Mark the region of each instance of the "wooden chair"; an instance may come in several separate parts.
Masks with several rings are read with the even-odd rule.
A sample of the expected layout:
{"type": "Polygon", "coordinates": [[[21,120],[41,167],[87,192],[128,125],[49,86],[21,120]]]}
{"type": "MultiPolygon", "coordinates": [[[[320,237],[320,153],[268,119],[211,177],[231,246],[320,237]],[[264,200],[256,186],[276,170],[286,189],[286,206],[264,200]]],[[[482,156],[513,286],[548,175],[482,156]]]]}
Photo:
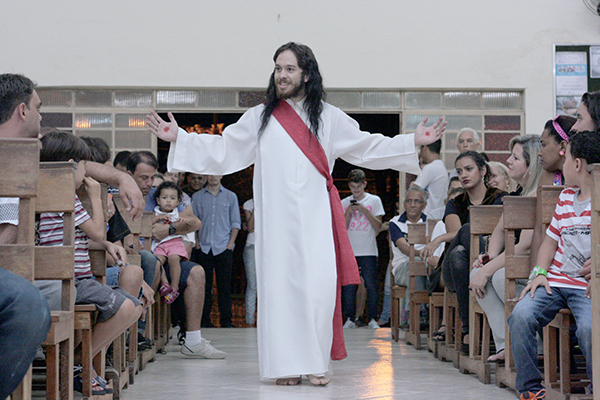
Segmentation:
{"type": "MultiPolygon", "coordinates": [[[[402,301],[406,295],[407,287],[400,286],[395,284],[395,278],[393,272],[393,268],[390,268],[390,284],[391,290],[390,294],[391,300],[391,310],[390,323],[392,340],[397,342],[399,338],[400,313],[402,301]]],[[[390,249],[390,263],[393,258],[393,250],[392,246],[396,246],[391,240],[391,236],[388,234],[388,238],[390,249]]]]}
{"type": "MultiPolygon", "coordinates": [[[[17,228],[17,240],[15,244],[0,245],[0,256],[3,260],[2,267],[30,281],[34,281],[34,228],[35,222],[34,215],[35,197],[37,196],[39,152],[40,145],[38,140],[30,139],[0,139],[0,168],[2,172],[0,176],[0,197],[14,197],[19,198],[19,224],[17,228]]],[[[30,367],[22,382],[12,395],[12,399],[30,399],[32,394],[32,371],[30,367]]]]}
{"type": "MultiPolygon", "coordinates": [[[[153,346],[149,349],[139,352],[139,369],[140,371],[144,370],[148,362],[152,362],[156,359],[157,347],[157,343],[156,339],[160,330],[158,326],[158,322],[160,319],[161,308],[167,306],[163,303],[157,289],[155,293],[155,302],[146,313],[146,328],[144,336],[151,340],[153,346]]],[[[152,237],[152,219],[155,213],[151,212],[145,212],[140,220],[140,233],[139,237],[143,240],[143,249],[149,251],[151,250],[152,237]]],[[[139,244],[139,240],[135,242],[139,244]]]]}
{"type": "MultiPolygon", "coordinates": [[[[592,298],[592,320],[593,332],[600,332],[600,164],[594,164],[592,167],[592,198],[591,202],[592,216],[592,230],[591,228],[592,242],[592,277],[590,281],[592,298]]],[[[596,388],[600,388],[600,357],[593,357],[593,384],[596,388]]],[[[592,346],[594,354],[599,354],[600,348],[600,335],[592,335],[592,346]]],[[[600,399],[600,390],[597,390],[595,397],[596,400],[600,399]]]]}
{"type": "Polygon", "coordinates": [[[445,341],[438,343],[438,358],[442,361],[447,361],[452,362],[455,368],[459,368],[460,354],[460,342],[456,339],[460,337],[462,329],[462,323],[459,316],[458,309],[458,303],[456,293],[452,292],[446,287],[443,296],[443,312],[446,317],[446,330],[445,341]]]}
{"type": "MultiPolygon", "coordinates": [[[[433,333],[440,328],[440,323],[443,312],[444,298],[443,292],[432,292],[429,297],[429,332],[427,342],[427,349],[432,352],[435,358],[438,358],[438,348],[439,342],[433,340],[433,333]]],[[[436,224],[441,220],[437,219],[427,219],[428,231],[427,241],[429,244],[431,237],[436,224]]],[[[430,273],[431,275],[431,268],[428,266],[430,273]]]]}
{"type": "Polygon", "coordinates": [[[408,286],[409,296],[409,328],[406,333],[405,339],[408,344],[412,344],[416,350],[421,350],[420,309],[421,304],[428,304],[429,300],[427,289],[416,290],[416,279],[419,277],[427,277],[428,273],[427,268],[424,262],[416,259],[416,254],[415,245],[421,244],[423,245],[427,244],[427,223],[407,224],[407,241],[409,245],[409,282],[408,286]]]}
{"type": "MultiPolygon", "coordinates": [[[[118,382],[123,389],[129,384],[134,384],[135,376],[138,372],[140,363],[137,348],[137,321],[128,329],[129,343],[128,350],[125,352],[126,333],[116,340],[119,347],[119,352],[115,356],[114,361],[116,369],[122,371],[126,368],[128,369],[128,384],[123,381],[118,382]]],[[[140,237],[142,230],[142,221],[139,217],[135,222],[126,210],[125,205],[118,194],[113,194],[113,200],[123,219],[131,232],[133,240],[132,243],[133,249],[132,254],[128,254],[127,257],[130,264],[141,266],[141,257],[139,253],[141,248],[140,243],[140,237]]]]}
{"type": "MultiPolygon", "coordinates": [[[[479,304],[474,293],[470,293],[469,304],[469,355],[460,355],[459,371],[463,373],[471,372],[476,374],[481,382],[485,384],[491,383],[491,366],[487,361],[490,351],[490,346],[491,330],[485,313],[479,304]]],[[[486,205],[470,206],[470,256],[469,261],[471,269],[479,254],[485,253],[486,249],[480,249],[480,236],[485,235],[491,235],[502,215],[503,210],[502,206],[486,205]]]]}
{"type": "Polygon", "coordinates": [[[38,198],[36,202],[36,213],[59,212],[63,213],[63,245],[54,247],[42,246],[36,246],[36,280],[62,280],[62,294],[61,311],[52,311],[52,327],[43,345],[46,349],[47,381],[47,398],[63,399],[66,394],[72,396],[73,384],[74,319],[75,296],[74,281],[74,242],[75,238],[74,209],[75,186],[74,179],[75,163],[55,162],[51,163],[40,163],[40,179],[38,187],[38,198]]]}
{"type": "MultiPolygon", "coordinates": [[[[569,309],[561,309],[550,323],[543,328],[544,356],[544,384],[548,392],[547,398],[560,399],[576,398],[572,391],[583,392],[585,387],[589,384],[584,370],[578,370],[576,365],[571,366],[570,331],[570,326],[575,323],[574,319],[569,309]]],[[[564,187],[560,186],[543,186],[538,192],[538,197],[541,201],[542,209],[542,223],[545,231],[552,219],[559,196],[564,187]]],[[[582,399],[586,396],[577,396],[582,399]]]]}
{"type": "MultiPolygon", "coordinates": [[[[534,230],[537,198],[531,197],[508,196],[503,199],[503,218],[505,237],[505,321],[509,317],[516,303],[515,299],[517,295],[517,279],[528,279],[530,271],[530,255],[515,255],[515,230],[520,229],[534,230]]],[[[505,324],[505,365],[497,367],[495,381],[497,386],[503,387],[507,386],[515,389],[515,383],[516,375],[510,337],[510,330],[508,324],[505,324]]]]}
{"type": "MultiPolygon", "coordinates": [[[[106,349],[101,350],[95,357],[92,357],[92,333],[93,327],[96,322],[97,312],[96,306],[92,304],[77,304],[75,307],[75,329],[81,336],[82,340],[81,344],[82,352],[82,370],[83,396],[93,398],[91,377],[93,366],[100,377],[105,375],[105,365],[106,349]]],[[[106,252],[103,250],[89,250],[92,272],[95,279],[104,285],[106,282],[106,252]]],[[[92,217],[91,207],[86,191],[80,189],[77,193],[84,207],[92,217]]],[[[102,184],[101,197],[105,222],[108,197],[106,184],[102,184]]],[[[114,388],[114,383],[109,380],[109,386],[114,388]]],[[[108,397],[112,398],[112,395],[104,395],[103,400],[108,397]]]]}

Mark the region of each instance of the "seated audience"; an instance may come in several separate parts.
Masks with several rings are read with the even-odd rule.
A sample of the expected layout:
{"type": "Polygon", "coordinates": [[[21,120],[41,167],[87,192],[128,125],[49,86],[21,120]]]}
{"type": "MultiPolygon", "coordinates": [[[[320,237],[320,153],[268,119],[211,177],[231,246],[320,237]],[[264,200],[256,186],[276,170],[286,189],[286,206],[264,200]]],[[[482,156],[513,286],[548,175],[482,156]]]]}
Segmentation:
{"type": "Polygon", "coordinates": [[[518,302],[508,320],[516,370],[516,388],[520,394],[520,399],[543,399],[546,395],[546,390],[542,384],[543,377],[538,368],[536,333],[551,321],[560,309],[569,308],[574,316],[577,327],[576,334],[580,348],[586,358],[588,378],[592,379],[592,354],[591,301],[588,290],[588,282],[580,273],[585,261],[591,257],[591,194],[592,177],[587,168],[591,164],[600,162],[600,137],[597,132],[583,131],[572,135],[565,151],[566,157],[563,168],[567,187],[560,195],[552,221],[547,230],[537,258],[537,264],[530,276],[530,281],[523,291],[518,302]]]}
{"type": "MultiPolygon", "coordinates": [[[[478,133],[474,129],[466,127],[459,131],[456,137],[456,145],[459,153],[462,153],[466,151],[473,151],[478,152],[481,145],[481,141],[478,133]]],[[[456,169],[455,167],[449,174],[450,178],[457,176],[456,169]]]]}
{"type": "MultiPolygon", "coordinates": [[[[106,229],[100,196],[100,184],[86,175],[86,161],[91,158],[89,149],[83,141],[72,134],[61,132],[49,132],[42,139],[41,161],[74,161],[78,163],[75,175],[76,188],[83,185],[90,199],[92,215],[88,214],[77,197],[75,199],[75,272],[76,304],[95,304],[98,310],[98,315],[92,331],[92,357],[105,348],[140,317],[142,310],[142,305],[138,299],[120,288],[101,284],[93,278],[89,255],[89,239],[101,243],[106,251],[115,259],[124,263],[124,250],[103,239],[106,229]]],[[[63,219],[59,213],[45,213],[40,216],[40,245],[45,246],[61,245],[63,241],[63,219]]],[[[99,395],[107,393],[106,382],[102,377],[96,376],[92,379],[93,393],[99,395]]],[[[81,364],[81,347],[77,346],[75,352],[75,364],[81,364]]],[[[82,391],[81,376],[75,376],[75,390],[82,391]]]]}
{"type": "MultiPolygon", "coordinates": [[[[226,357],[226,353],[215,348],[206,340],[202,337],[200,328],[205,296],[205,273],[203,268],[199,265],[186,260],[181,262],[181,275],[179,283],[180,299],[182,296],[185,307],[184,320],[177,321],[180,325],[180,341],[184,342],[181,348],[182,355],[193,358],[207,358],[222,359],[226,357]]],[[[156,206],[155,189],[150,187],[150,178],[155,174],[158,163],[155,156],[151,152],[144,151],[133,153],[128,164],[128,171],[134,178],[142,191],[147,193],[145,211],[153,211],[156,206]]],[[[190,206],[183,208],[181,202],[176,209],[185,220],[170,224],[157,223],[153,225],[153,238],[160,241],[171,234],[180,234],[184,235],[195,231],[200,228],[201,224],[194,214],[190,206]]],[[[153,254],[146,252],[150,255],[151,263],[160,263],[153,254]]],[[[166,274],[171,283],[168,261],[165,265],[166,274]]]]}
{"type": "MultiPolygon", "coordinates": [[[[471,272],[470,288],[476,296],[479,303],[487,316],[493,336],[496,350],[496,354],[489,357],[488,361],[495,362],[504,360],[505,338],[505,303],[504,242],[504,229],[503,219],[501,218],[489,241],[487,256],[489,260],[484,264],[484,255],[480,255],[471,272]]],[[[518,183],[518,189],[510,195],[536,196],[542,168],[539,160],[540,138],[536,135],[515,136],[510,142],[511,155],[507,161],[510,177],[518,183]]],[[[529,254],[533,233],[531,229],[517,233],[515,253],[520,254],[529,254]]],[[[517,288],[519,294],[523,286],[517,288]]]]}
{"type": "Polygon", "coordinates": [[[113,161],[113,166],[117,169],[123,172],[127,172],[127,165],[130,155],[131,157],[131,152],[126,150],[117,153],[113,161]]]}
{"type": "Polygon", "coordinates": [[[466,151],[457,157],[455,164],[459,179],[466,192],[447,203],[443,220],[446,225],[447,233],[432,240],[426,247],[421,250],[421,257],[426,258],[431,256],[440,243],[451,241],[442,264],[442,278],[448,290],[456,292],[459,309],[459,314],[462,324],[463,352],[468,351],[469,310],[469,297],[470,241],[469,216],[469,206],[474,205],[502,205],[502,197],[507,194],[495,188],[488,188],[487,183],[490,176],[489,167],[481,155],[473,151],[466,151]]]}

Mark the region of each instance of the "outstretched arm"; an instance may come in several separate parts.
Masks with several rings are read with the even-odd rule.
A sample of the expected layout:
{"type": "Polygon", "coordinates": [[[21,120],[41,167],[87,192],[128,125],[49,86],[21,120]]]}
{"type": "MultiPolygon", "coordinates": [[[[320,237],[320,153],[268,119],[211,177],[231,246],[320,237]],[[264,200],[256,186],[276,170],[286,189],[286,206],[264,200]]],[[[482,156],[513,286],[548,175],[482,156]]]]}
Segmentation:
{"type": "Polygon", "coordinates": [[[428,117],[425,117],[418,125],[414,135],[414,141],[417,146],[430,144],[440,139],[445,131],[447,125],[446,121],[442,122],[444,118],[440,118],[436,123],[428,127],[425,127],[425,123],[428,121],[428,117]]]}

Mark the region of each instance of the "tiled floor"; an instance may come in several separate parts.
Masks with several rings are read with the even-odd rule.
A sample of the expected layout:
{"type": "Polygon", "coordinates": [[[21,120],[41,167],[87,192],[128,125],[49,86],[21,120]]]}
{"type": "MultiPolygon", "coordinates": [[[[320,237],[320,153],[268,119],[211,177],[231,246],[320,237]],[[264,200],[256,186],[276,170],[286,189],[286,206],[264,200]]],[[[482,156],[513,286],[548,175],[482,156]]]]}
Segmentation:
{"type": "Polygon", "coordinates": [[[325,387],[314,387],[305,379],[302,385],[295,387],[280,387],[271,382],[261,382],[258,375],[258,365],[256,343],[256,330],[251,328],[232,329],[202,329],[203,336],[211,341],[214,346],[228,353],[226,360],[185,359],[179,352],[179,346],[172,342],[166,355],[161,355],[136,376],[134,385],[124,391],[122,399],[220,399],[282,399],[286,400],[305,399],[429,399],[447,400],[468,399],[514,400],[516,396],[514,391],[481,384],[474,375],[462,375],[449,363],[437,361],[428,351],[417,351],[401,342],[391,342],[389,328],[374,330],[363,328],[344,331],[349,356],[346,360],[333,362],[333,374],[331,383],[325,387]]]}

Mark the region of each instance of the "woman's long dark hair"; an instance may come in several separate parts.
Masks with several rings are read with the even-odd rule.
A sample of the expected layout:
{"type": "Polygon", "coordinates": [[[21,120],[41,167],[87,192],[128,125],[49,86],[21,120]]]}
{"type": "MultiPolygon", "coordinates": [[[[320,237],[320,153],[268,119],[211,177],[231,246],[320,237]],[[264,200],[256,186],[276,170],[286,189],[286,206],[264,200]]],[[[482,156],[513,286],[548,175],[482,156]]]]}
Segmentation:
{"type": "MultiPolygon", "coordinates": [[[[326,97],[323,86],[321,74],[320,74],[317,61],[312,51],[308,46],[292,42],[290,42],[278,48],[272,60],[276,61],[277,57],[283,52],[289,50],[295,54],[299,67],[302,71],[303,76],[308,78],[305,84],[305,91],[306,95],[304,105],[309,116],[310,130],[314,135],[318,137],[318,133],[320,121],[320,116],[323,109],[323,102],[326,97]]],[[[275,82],[275,71],[270,75],[269,85],[267,89],[265,107],[261,117],[262,123],[258,134],[264,131],[271,115],[279,100],[277,96],[275,82]]]]}

